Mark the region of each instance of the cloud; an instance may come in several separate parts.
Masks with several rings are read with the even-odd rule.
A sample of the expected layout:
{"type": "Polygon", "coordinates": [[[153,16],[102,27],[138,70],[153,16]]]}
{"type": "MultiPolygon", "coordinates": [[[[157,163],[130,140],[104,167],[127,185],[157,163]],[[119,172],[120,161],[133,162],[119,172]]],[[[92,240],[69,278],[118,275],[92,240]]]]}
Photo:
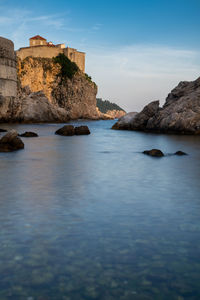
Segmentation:
{"type": "Polygon", "coordinates": [[[18,48],[25,45],[25,37],[30,35],[32,33],[44,31],[46,32],[52,30],[61,30],[64,26],[64,24],[67,20],[66,15],[69,13],[67,12],[59,14],[44,15],[40,15],[34,16],[34,12],[24,9],[14,9],[10,10],[2,7],[0,8],[6,12],[4,16],[0,16],[1,34],[13,40],[16,48],[18,48]]]}
{"type": "Polygon", "coordinates": [[[87,71],[93,78],[96,82],[99,88],[99,96],[105,98],[115,101],[128,111],[140,110],[144,105],[153,100],[160,99],[162,104],[171,89],[175,87],[179,81],[188,80],[193,80],[199,76],[200,62],[200,52],[188,49],[179,49],[172,47],[156,45],[131,45],[133,46],[122,47],[110,49],[111,48],[95,48],[86,50],[87,56],[87,71]]]}
{"type": "Polygon", "coordinates": [[[92,30],[96,31],[101,30],[99,29],[103,26],[102,25],[101,23],[99,23],[95,24],[92,28],[92,30]]]}

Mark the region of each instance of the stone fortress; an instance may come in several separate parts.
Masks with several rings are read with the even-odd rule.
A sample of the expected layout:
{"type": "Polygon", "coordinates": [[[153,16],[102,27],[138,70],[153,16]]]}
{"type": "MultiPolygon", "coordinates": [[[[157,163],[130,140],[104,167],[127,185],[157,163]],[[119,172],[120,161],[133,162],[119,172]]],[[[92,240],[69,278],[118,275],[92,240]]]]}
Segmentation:
{"type": "Polygon", "coordinates": [[[0,96],[7,97],[16,97],[17,93],[17,80],[16,61],[16,56],[14,50],[14,45],[12,41],[2,37],[0,37],[0,96]]]}
{"type": "Polygon", "coordinates": [[[25,47],[21,48],[17,51],[16,52],[17,56],[23,60],[24,59],[29,56],[35,57],[39,57],[50,58],[55,57],[61,53],[65,54],[71,61],[76,63],[81,71],[85,73],[85,53],[83,52],[77,51],[77,50],[73,48],[65,47],[65,44],[59,44],[55,45],[51,42],[46,42],[48,41],[44,38],[38,35],[35,36],[29,39],[30,45],[29,43],[29,47],[25,47]]]}

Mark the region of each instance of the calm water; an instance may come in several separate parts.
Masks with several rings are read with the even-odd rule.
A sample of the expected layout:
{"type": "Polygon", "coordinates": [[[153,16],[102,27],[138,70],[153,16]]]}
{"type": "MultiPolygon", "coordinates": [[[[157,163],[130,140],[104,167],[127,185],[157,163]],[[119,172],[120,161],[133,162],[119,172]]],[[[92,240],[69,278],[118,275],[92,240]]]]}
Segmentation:
{"type": "MultiPolygon", "coordinates": [[[[29,130],[38,132],[39,138],[24,138],[25,150],[13,153],[0,153],[0,300],[87,300],[96,299],[101,300],[164,299],[169,300],[200,299],[200,137],[156,135],[134,132],[109,130],[114,121],[99,121],[95,122],[85,122],[91,129],[92,134],[88,136],[63,137],[54,135],[55,130],[63,125],[12,125],[20,133],[29,130]],[[151,158],[140,153],[149,148],[159,148],[168,154],[181,150],[190,154],[184,157],[168,156],[161,158],[151,158]]],[[[11,128],[7,125],[0,127],[11,128]]]]}

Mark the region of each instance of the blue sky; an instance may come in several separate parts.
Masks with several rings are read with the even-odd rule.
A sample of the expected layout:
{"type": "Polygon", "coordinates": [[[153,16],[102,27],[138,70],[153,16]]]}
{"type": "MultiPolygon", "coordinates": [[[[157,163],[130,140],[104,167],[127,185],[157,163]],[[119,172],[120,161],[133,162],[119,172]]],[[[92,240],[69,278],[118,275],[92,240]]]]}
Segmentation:
{"type": "Polygon", "coordinates": [[[29,37],[39,34],[56,43],[64,42],[68,45],[86,53],[86,71],[96,82],[99,88],[98,96],[115,102],[122,106],[128,111],[140,110],[144,105],[153,100],[160,99],[162,104],[168,92],[182,80],[193,80],[200,75],[200,40],[199,36],[200,24],[200,0],[165,0],[109,1],[92,1],[88,0],[82,1],[78,0],[74,1],[31,1],[0,0],[0,35],[12,39],[16,48],[27,46],[29,37]]]}

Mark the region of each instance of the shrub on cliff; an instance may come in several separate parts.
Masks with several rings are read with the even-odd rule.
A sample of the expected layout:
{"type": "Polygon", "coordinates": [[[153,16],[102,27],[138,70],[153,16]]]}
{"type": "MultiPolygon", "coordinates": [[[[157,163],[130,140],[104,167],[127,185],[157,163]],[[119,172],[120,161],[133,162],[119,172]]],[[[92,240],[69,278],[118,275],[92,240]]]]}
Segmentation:
{"type": "Polygon", "coordinates": [[[79,69],[77,65],[69,59],[63,54],[60,53],[59,55],[53,58],[53,61],[56,63],[60,64],[61,68],[61,74],[60,74],[62,78],[67,78],[72,79],[74,75],[78,72],[79,69]]]}

